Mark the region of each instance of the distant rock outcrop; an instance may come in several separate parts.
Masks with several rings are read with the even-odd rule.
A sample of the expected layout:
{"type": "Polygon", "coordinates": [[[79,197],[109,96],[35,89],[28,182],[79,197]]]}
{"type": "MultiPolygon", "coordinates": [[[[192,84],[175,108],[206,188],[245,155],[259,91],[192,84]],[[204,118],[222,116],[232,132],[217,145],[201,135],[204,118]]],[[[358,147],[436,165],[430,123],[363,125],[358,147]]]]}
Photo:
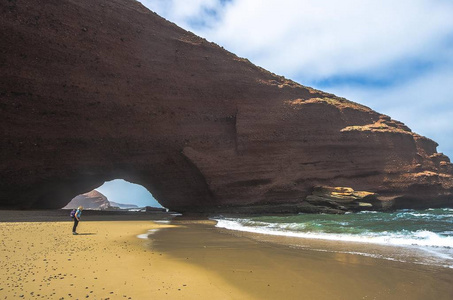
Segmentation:
{"type": "Polygon", "coordinates": [[[83,194],[77,196],[70,201],[63,209],[74,209],[82,205],[84,209],[101,210],[106,210],[110,208],[110,203],[106,197],[101,193],[94,189],[93,191],[83,194]]]}
{"type": "Polygon", "coordinates": [[[436,142],[413,132],[403,124],[364,106],[325,92],[306,87],[265,70],[163,19],[134,0],[49,0],[43,1],[22,0],[18,1],[0,1],[0,208],[60,208],[78,194],[90,191],[108,180],[120,178],[146,187],[163,206],[177,212],[319,212],[339,205],[347,209],[369,209],[368,202],[375,210],[453,206],[453,167],[448,157],[436,151],[436,142]],[[341,199],[334,192],[316,191],[321,187],[348,187],[349,196],[341,199]],[[373,201],[357,201],[352,190],[372,192],[373,201]]]}
{"type": "Polygon", "coordinates": [[[125,209],[138,208],[138,206],[133,204],[124,204],[111,201],[108,202],[110,202],[110,206],[113,207],[117,207],[121,209],[125,209]]]}
{"type": "Polygon", "coordinates": [[[147,212],[166,212],[167,210],[167,209],[159,207],[155,207],[147,206],[143,209],[147,212]]]}

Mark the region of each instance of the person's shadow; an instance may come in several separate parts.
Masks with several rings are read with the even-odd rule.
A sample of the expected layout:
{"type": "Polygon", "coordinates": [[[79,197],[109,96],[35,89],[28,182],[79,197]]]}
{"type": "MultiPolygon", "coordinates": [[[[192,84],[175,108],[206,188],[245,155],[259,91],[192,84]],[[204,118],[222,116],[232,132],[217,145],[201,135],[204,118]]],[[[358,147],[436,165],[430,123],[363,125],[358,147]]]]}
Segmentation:
{"type": "Polygon", "coordinates": [[[79,233],[76,235],[96,235],[96,233],[79,233]]]}

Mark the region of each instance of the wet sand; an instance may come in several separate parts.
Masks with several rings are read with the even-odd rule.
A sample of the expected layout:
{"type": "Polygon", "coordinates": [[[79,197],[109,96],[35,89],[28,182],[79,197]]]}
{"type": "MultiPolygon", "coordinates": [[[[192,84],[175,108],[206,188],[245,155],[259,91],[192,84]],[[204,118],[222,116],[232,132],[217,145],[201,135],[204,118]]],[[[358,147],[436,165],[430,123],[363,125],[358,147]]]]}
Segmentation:
{"type": "Polygon", "coordinates": [[[262,242],[243,236],[237,236],[217,230],[209,221],[174,220],[172,225],[148,220],[134,221],[121,221],[121,217],[115,216],[112,221],[87,221],[88,217],[79,224],[80,235],[71,236],[72,221],[40,222],[0,222],[0,299],[439,299],[453,299],[453,270],[401,263],[343,253],[327,253],[291,247],[270,242],[262,242]],[[148,234],[150,229],[160,229],[151,234],[149,239],[138,239],[137,235],[148,234]]]}
{"type": "Polygon", "coordinates": [[[328,252],[308,250],[312,246],[319,249],[321,245],[319,241],[305,239],[296,247],[290,247],[287,242],[279,237],[266,236],[267,242],[262,242],[262,237],[242,233],[216,229],[212,225],[198,224],[188,221],[173,221],[181,226],[160,230],[151,236],[154,249],[164,252],[180,260],[199,266],[221,276],[230,284],[248,293],[248,299],[449,299],[453,299],[453,270],[451,269],[397,262],[345,253],[331,253],[334,244],[330,243],[328,252]],[[298,247],[304,243],[305,249],[298,247]]]}

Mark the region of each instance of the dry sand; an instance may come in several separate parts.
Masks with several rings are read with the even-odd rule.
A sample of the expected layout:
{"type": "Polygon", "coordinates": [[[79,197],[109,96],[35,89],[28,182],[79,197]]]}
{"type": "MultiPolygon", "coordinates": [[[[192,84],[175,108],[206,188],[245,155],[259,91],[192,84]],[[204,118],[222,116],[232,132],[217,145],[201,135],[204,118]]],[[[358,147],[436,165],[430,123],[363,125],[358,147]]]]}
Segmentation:
{"type": "Polygon", "coordinates": [[[221,277],[206,272],[200,267],[178,261],[164,254],[151,250],[150,241],[137,238],[138,234],[146,233],[150,229],[165,226],[154,224],[150,221],[84,222],[79,223],[79,235],[75,236],[71,234],[72,222],[58,222],[0,223],[0,231],[3,239],[0,245],[0,299],[180,299],[230,299],[232,294],[237,300],[245,295],[240,290],[230,285],[221,277]]]}
{"type": "Polygon", "coordinates": [[[249,238],[222,233],[207,222],[175,221],[175,225],[156,223],[152,221],[120,221],[118,217],[115,221],[82,221],[79,225],[80,236],[71,235],[72,222],[0,222],[0,232],[2,239],[0,246],[0,299],[437,299],[453,299],[453,271],[393,262],[347,254],[324,253],[290,248],[286,246],[260,242],[249,238]],[[138,239],[137,235],[146,233],[151,229],[161,229],[151,235],[151,239],[138,239]]]}

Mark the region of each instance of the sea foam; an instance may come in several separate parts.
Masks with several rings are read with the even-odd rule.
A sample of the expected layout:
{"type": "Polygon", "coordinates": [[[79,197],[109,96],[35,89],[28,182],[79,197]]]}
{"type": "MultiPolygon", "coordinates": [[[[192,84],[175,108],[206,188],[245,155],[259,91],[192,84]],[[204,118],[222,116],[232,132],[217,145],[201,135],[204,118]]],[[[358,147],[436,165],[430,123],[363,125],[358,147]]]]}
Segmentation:
{"type": "Polygon", "coordinates": [[[340,233],[314,232],[302,232],[295,230],[290,230],[296,228],[300,229],[304,227],[303,224],[275,223],[274,224],[262,222],[254,223],[247,219],[239,219],[230,218],[226,219],[215,219],[217,222],[217,227],[232,230],[271,235],[304,238],[351,242],[370,243],[385,245],[406,246],[438,247],[447,248],[453,248],[453,236],[443,236],[433,232],[425,230],[410,231],[402,230],[394,232],[381,232],[377,233],[364,231],[358,234],[340,233]]]}

